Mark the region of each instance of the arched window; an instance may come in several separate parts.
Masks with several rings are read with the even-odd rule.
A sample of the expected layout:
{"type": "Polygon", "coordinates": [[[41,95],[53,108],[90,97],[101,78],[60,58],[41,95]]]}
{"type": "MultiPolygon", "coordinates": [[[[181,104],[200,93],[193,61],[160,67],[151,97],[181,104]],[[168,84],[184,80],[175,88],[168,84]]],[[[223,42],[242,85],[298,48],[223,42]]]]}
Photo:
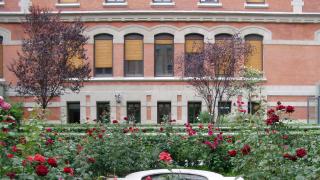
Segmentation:
{"type": "Polygon", "coordinates": [[[3,38],[4,37],[0,36],[0,78],[3,78],[3,38]]]}
{"type": "MultiPolygon", "coordinates": [[[[218,76],[225,76],[230,73],[229,63],[227,62],[230,62],[228,57],[226,53],[225,55],[227,56],[222,58],[216,59],[215,64],[215,75],[218,76]]],[[[223,48],[224,45],[224,47],[228,46],[228,41],[231,41],[233,36],[233,35],[225,33],[223,33],[215,35],[215,43],[219,45],[219,46],[223,48]]]]}
{"type": "Polygon", "coordinates": [[[185,53],[184,72],[185,76],[194,77],[200,76],[201,73],[203,68],[203,58],[201,58],[202,53],[204,48],[204,36],[200,34],[189,34],[185,36],[185,53]]]}
{"type": "Polygon", "coordinates": [[[247,59],[245,63],[246,68],[247,67],[251,67],[257,70],[262,71],[263,69],[263,36],[254,34],[253,34],[245,36],[246,43],[247,42],[251,45],[252,49],[252,53],[247,59]]]}
{"type": "Polygon", "coordinates": [[[113,68],[113,36],[108,34],[99,34],[94,37],[94,47],[95,67],[95,76],[112,76],[113,68]]]}
{"type": "Polygon", "coordinates": [[[155,36],[155,62],[155,76],[173,76],[173,69],[174,49],[174,36],[170,34],[160,34],[155,36]]]}
{"type": "Polygon", "coordinates": [[[139,34],[129,34],[125,36],[125,50],[124,54],[125,54],[124,66],[125,72],[125,76],[143,76],[143,67],[144,51],[143,36],[139,34]]]}

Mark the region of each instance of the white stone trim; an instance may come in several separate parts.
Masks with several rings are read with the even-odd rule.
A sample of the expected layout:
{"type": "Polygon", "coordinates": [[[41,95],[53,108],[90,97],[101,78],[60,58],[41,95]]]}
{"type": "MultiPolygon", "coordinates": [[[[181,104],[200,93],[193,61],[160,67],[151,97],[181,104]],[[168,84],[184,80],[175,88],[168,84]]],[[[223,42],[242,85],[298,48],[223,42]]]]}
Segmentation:
{"type": "MultiPolygon", "coordinates": [[[[287,106],[288,105],[298,107],[307,107],[307,97],[305,102],[296,102],[294,101],[290,102],[290,101],[286,102],[282,102],[280,103],[287,106]]],[[[268,106],[277,106],[277,102],[268,102],[268,104],[267,102],[268,106]]]]}
{"type": "Polygon", "coordinates": [[[314,33],[315,41],[319,42],[320,44],[320,29],[318,30],[314,33]]]}
{"type": "Polygon", "coordinates": [[[5,2],[3,0],[1,3],[0,1],[0,6],[4,6],[5,4],[5,2]]]}
{"type": "Polygon", "coordinates": [[[316,46],[320,45],[320,41],[308,40],[264,40],[264,44],[271,45],[293,45],[310,46],[316,46]]]}
{"type": "Polygon", "coordinates": [[[150,6],[175,6],[175,2],[160,3],[159,3],[151,1],[150,4],[150,6]]]}
{"type": "Polygon", "coordinates": [[[80,3],[56,3],[56,7],[80,7],[80,3]]]}
{"type": "Polygon", "coordinates": [[[103,2],[103,6],[108,7],[115,7],[122,6],[120,7],[124,6],[127,6],[128,4],[128,2],[103,2]]]}
{"type": "Polygon", "coordinates": [[[291,86],[287,85],[289,86],[265,86],[264,89],[266,93],[266,95],[275,96],[315,96],[316,94],[316,86],[307,86],[301,85],[291,86]]]}
{"type": "Polygon", "coordinates": [[[263,36],[263,40],[265,41],[269,41],[272,40],[272,32],[269,30],[263,27],[257,26],[248,26],[244,27],[239,30],[241,35],[241,36],[245,37],[246,35],[253,34],[257,34],[263,36]]]}
{"type": "Polygon", "coordinates": [[[293,7],[293,12],[296,13],[302,13],[303,11],[304,1],[302,0],[292,0],[291,3],[291,4],[293,7]]]}
{"type": "Polygon", "coordinates": [[[212,3],[198,2],[197,5],[199,7],[222,7],[222,3],[212,3]]]}
{"type": "Polygon", "coordinates": [[[31,5],[31,1],[29,0],[20,0],[19,5],[21,9],[21,12],[24,13],[29,13],[29,6],[31,5]]]}
{"type": "Polygon", "coordinates": [[[252,8],[256,9],[261,8],[269,8],[269,4],[264,3],[266,4],[251,4],[245,3],[244,6],[246,8],[252,8]]]}
{"type": "Polygon", "coordinates": [[[88,43],[91,44],[95,43],[94,42],[94,36],[96,35],[105,33],[110,34],[113,36],[113,42],[116,43],[124,43],[124,37],[119,36],[119,29],[113,26],[105,25],[99,25],[86,29],[86,32],[85,30],[84,34],[89,37],[88,43]]]}
{"type": "Polygon", "coordinates": [[[20,40],[12,40],[11,37],[11,31],[10,31],[7,29],[0,27],[0,36],[4,37],[3,38],[3,45],[18,45],[22,44],[22,41],[20,40]]]}

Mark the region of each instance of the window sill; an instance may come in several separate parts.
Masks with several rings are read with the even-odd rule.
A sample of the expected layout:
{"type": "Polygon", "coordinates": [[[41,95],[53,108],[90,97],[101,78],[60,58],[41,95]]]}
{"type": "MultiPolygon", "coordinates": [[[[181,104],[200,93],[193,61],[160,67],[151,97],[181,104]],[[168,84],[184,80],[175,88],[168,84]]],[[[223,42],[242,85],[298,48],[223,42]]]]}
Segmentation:
{"type": "Polygon", "coordinates": [[[269,4],[251,4],[245,3],[244,6],[246,8],[250,8],[254,9],[255,8],[269,8],[269,4]]]}
{"type": "Polygon", "coordinates": [[[160,3],[150,2],[150,5],[153,6],[175,6],[175,2],[165,3],[160,3]]]}
{"type": "Polygon", "coordinates": [[[4,6],[5,4],[5,2],[0,2],[0,6],[4,6]]]}
{"type": "Polygon", "coordinates": [[[108,7],[115,7],[122,6],[126,6],[129,4],[127,2],[123,2],[119,3],[121,2],[117,3],[113,3],[107,2],[109,3],[104,2],[103,5],[103,6],[108,7]]]}
{"type": "Polygon", "coordinates": [[[204,3],[198,2],[197,6],[198,4],[198,7],[222,7],[222,3],[204,3]]]}
{"type": "Polygon", "coordinates": [[[57,2],[56,7],[80,7],[80,3],[58,3],[57,2]]]}

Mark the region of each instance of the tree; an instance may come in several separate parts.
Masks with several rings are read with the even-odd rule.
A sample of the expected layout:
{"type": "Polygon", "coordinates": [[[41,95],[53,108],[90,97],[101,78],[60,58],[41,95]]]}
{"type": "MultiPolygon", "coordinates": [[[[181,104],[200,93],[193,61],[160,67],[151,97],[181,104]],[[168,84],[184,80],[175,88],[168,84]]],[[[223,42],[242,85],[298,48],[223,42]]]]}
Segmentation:
{"type": "Polygon", "coordinates": [[[36,102],[41,105],[42,109],[46,109],[49,103],[53,98],[64,94],[67,89],[78,92],[83,85],[84,81],[90,78],[90,74],[91,70],[88,63],[84,62],[88,59],[86,55],[84,47],[88,39],[88,38],[83,35],[85,28],[81,22],[69,23],[61,22],[59,14],[52,14],[46,9],[42,9],[38,7],[32,7],[29,14],[26,15],[25,32],[25,39],[23,39],[22,48],[21,52],[17,53],[19,58],[12,63],[9,67],[9,70],[14,73],[17,78],[16,91],[21,95],[36,96],[36,102]]]}
{"type": "Polygon", "coordinates": [[[238,86],[238,82],[241,78],[243,71],[245,61],[252,51],[251,46],[247,43],[237,34],[222,40],[216,41],[216,43],[206,43],[202,46],[195,45],[194,49],[200,47],[202,49],[196,53],[188,54],[183,55],[179,60],[181,61],[178,69],[181,73],[183,79],[187,79],[188,83],[193,86],[198,95],[205,101],[209,113],[212,114],[212,121],[218,116],[215,112],[218,102],[224,99],[228,100],[239,92],[237,88],[233,88],[238,86]]]}

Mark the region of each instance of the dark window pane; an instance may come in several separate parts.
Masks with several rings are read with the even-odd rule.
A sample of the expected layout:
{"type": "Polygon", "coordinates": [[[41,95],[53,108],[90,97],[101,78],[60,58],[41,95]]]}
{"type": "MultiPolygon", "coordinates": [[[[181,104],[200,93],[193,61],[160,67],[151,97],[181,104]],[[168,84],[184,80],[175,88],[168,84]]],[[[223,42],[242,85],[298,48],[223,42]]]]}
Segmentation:
{"type": "Polygon", "coordinates": [[[171,102],[158,102],[158,107],[157,105],[158,110],[158,114],[157,119],[158,119],[157,121],[159,124],[165,120],[171,120],[171,102]]]}
{"type": "Polygon", "coordinates": [[[141,106],[140,102],[128,102],[127,105],[127,115],[128,119],[132,121],[134,120],[135,123],[141,123],[141,106]]]}
{"type": "Polygon", "coordinates": [[[67,103],[67,117],[68,117],[67,119],[68,123],[80,123],[80,102],[69,102],[71,103],[67,103]]]}
{"type": "Polygon", "coordinates": [[[135,77],[136,76],[143,76],[143,61],[134,61],[130,60],[130,61],[125,60],[125,76],[131,76],[135,77]]]}
{"type": "Polygon", "coordinates": [[[108,102],[97,102],[97,121],[103,123],[109,123],[110,121],[110,103],[108,102]]]}
{"type": "Polygon", "coordinates": [[[253,114],[255,114],[260,108],[260,103],[256,102],[248,102],[248,113],[253,114]]]}
{"type": "Polygon", "coordinates": [[[112,68],[95,68],[95,75],[99,77],[100,75],[100,77],[105,76],[112,76],[112,68]]]}
{"type": "Polygon", "coordinates": [[[155,49],[156,67],[156,76],[173,76],[173,45],[156,45],[155,49]]]}
{"type": "Polygon", "coordinates": [[[226,115],[230,113],[231,113],[231,102],[218,102],[218,107],[219,115],[226,115]]]}
{"type": "Polygon", "coordinates": [[[189,102],[188,105],[188,122],[191,123],[197,123],[197,118],[199,115],[201,111],[201,102],[189,102]]]}

